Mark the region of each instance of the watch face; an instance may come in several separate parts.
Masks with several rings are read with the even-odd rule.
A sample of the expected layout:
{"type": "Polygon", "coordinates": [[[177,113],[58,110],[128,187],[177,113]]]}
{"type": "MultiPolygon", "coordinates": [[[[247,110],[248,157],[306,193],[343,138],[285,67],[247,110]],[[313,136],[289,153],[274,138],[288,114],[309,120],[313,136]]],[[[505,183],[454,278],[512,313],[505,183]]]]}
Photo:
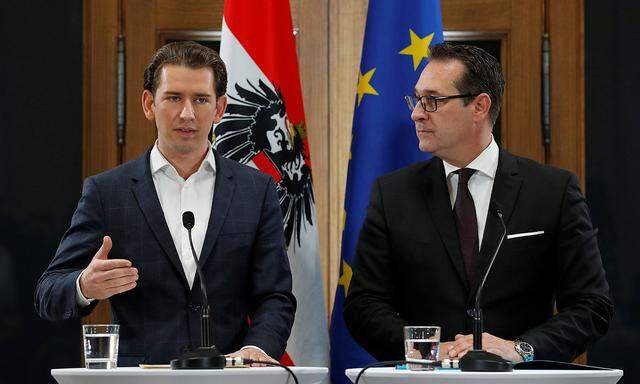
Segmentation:
{"type": "Polygon", "coordinates": [[[519,342],[518,345],[519,349],[524,353],[531,354],[529,353],[533,353],[533,349],[531,345],[525,342],[519,342]]]}

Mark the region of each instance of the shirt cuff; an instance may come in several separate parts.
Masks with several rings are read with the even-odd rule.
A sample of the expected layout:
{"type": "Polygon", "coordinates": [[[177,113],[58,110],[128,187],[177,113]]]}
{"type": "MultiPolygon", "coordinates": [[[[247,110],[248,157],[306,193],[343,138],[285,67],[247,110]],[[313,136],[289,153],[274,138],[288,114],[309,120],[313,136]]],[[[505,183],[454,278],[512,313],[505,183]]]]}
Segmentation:
{"type": "Polygon", "coordinates": [[[95,299],[89,299],[84,296],[81,291],[80,284],[80,279],[85,270],[83,270],[78,276],[76,280],[76,303],[81,307],[86,307],[90,305],[95,299]]]}
{"type": "Polygon", "coordinates": [[[269,356],[270,357],[266,352],[259,347],[252,345],[246,345],[241,348],[240,351],[250,348],[256,349],[263,353],[265,356],[269,356]]]}

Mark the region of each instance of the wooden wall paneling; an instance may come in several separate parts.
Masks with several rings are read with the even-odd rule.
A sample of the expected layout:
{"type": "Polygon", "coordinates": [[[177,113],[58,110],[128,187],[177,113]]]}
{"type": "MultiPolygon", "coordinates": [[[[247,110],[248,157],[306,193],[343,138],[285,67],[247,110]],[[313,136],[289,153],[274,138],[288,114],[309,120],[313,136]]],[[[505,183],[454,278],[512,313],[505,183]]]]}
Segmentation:
{"type": "Polygon", "coordinates": [[[83,173],[85,177],[111,168],[118,164],[118,155],[116,143],[117,121],[116,115],[117,91],[117,84],[115,75],[117,71],[117,38],[119,31],[118,0],[108,0],[97,2],[84,0],[84,34],[83,41],[84,67],[83,108],[84,112],[83,121],[83,173]]]}
{"type": "Polygon", "coordinates": [[[162,30],[181,30],[204,31],[221,31],[224,0],[211,0],[207,1],[197,0],[183,0],[179,1],[173,0],[156,0],[157,17],[156,21],[157,29],[162,30]]]}
{"type": "MultiPolygon", "coordinates": [[[[83,19],[84,27],[83,45],[84,65],[83,82],[83,176],[86,177],[113,168],[118,164],[117,131],[117,37],[121,28],[119,14],[119,0],[106,0],[97,2],[85,0],[83,4],[83,19]]],[[[110,322],[110,314],[109,307],[107,301],[102,301],[89,316],[83,318],[83,323],[90,324],[110,322]]]]}
{"type": "Polygon", "coordinates": [[[145,118],[141,104],[141,96],[143,89],[143,72],[149,59],[156,49],[156,0],[124,0],[124,24],[126,63],[126,76],[125,80],[126,98],[126,113],[125,142],[123,154],[123,162],[137,158],[154,142],[157,136],[157,132],[154,124],[145,118]]]}
{"type": "Polygon", "coordinates": [[[329,124],[329,218],[329,267],[328,271],[329,303],[329,312],[332,308],[340,270],[341,243],[343,226],[344,202],[347,171],[350,153],[352,124],[356,89],[367,13],[368,1],[364,0],[343,1],[337,0],[329,0],[329,124]]]}
{"type": "Polygon", "coordinates": [[[577,174],[581,182],[583,191],[585,184],[585,168],[584,129],[585,125],[584,110],[585,106],[584,79],[584,0],[547,1],[546,15],[548,20],[551,50],[551,144],[549,160],[552,165],[567,169],[577,174]]]}
{"type": "Polygon", "coordinates": [[[515,154],[533,159],[543,163],[545,162],[542,134],[541,103],[541,51],[544,22],[543,11],[543,2],[539,0],[512,0],[511,8],[512,12],[512,23],[509,38],[509,72],[506,81],[509,92],[503,106],[507,105],[510,112],[507,124],[509,135],[506,147],[515,154]]]}
{"type": "Polygon", "coordinates": [[[329,308],[329,272],[330,258],[328,238],[329,232],[329,184],[328,180],[329,170],[329,106],[328,91],[329,87],[328,72],[328,16],[329,8],[328,1],[306,0],[293,0],[291,4],[293,26],[298,28],[297,40],[299,69],[301,80],[307,130],[312,167],[320,248],[320,263],[324,285],[325,308],[329,308]]]}
{"type": "MultiPolygon", "coordinates": [[[[293,28],[300,28],[300,24],[302,15],[301,14],[302,6],[305,0],[289,0],[293,28]]],[[[298,57],[300,55],[299,48],[298,40],[299,35],[297,35],[295,40],[298,57]]],[[[316,15],[304,15],[307,17],[313,17],[316,15]]]]}
{"type": "Polygon", "coordinates": [[[505,31],[509,29],[511,25],[511,8],[509,0],[441,0],[441,4],[443,27],[446,30],[468,30],[472,26],[471,30],[494,31],[505,31]]]}

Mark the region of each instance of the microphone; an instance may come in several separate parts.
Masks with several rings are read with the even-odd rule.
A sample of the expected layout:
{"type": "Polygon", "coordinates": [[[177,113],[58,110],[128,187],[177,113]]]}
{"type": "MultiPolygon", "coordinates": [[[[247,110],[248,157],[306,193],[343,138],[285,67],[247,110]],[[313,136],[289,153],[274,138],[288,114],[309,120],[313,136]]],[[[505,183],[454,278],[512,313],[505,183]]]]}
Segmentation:
{"type": "Polygon", "coordinates": [[[225,356],[221,354],[214,344],[210,340],[210,310],[205,281],[195,249],[192,238],[192,230],[195,225],[195,218],[193,212],[187,211],[182,214],[182,220],[184,228],[188,231],[190,245],[200,283],[200,287],[203,301],[202,305],[201,320],[201,340],[200,347],[193,351],[188,351],[179,358],[171,360],[171,369],[223,369],[226,364],[225,356]]]}
{"type": "Polygon", "coordinates": [[[182,216],[183,226],[187,229],[192,253],[196,267],[200,282],[200,287],[203,301],[202,305],[201,326],[201,347],[206,347],[210,346],[210,309],[204,277],[201,269],[199,265],[199,260],[196,254],[192,239],[192,229],[195,224],[195,218],[193,212],[189,211],[185,211],[182,216]]]}
{"type": "Polygon", "coordinates": [[[490,210],[494,212],[501,224],[502,228],[500,239],[476,292],[475,307],[472,314],[473,320],[473,349],[467,352],[459,361],[460,371],[492,372],[510,372],[513,368],[511,362],[506,360],[495,354],[482,350],[482,335],[483,331],[482,316],[480,305],[481,295],[488,276],[501,247],[507,232],[505,223],[504,223],[502,210],[494,202],[490,210]]]}

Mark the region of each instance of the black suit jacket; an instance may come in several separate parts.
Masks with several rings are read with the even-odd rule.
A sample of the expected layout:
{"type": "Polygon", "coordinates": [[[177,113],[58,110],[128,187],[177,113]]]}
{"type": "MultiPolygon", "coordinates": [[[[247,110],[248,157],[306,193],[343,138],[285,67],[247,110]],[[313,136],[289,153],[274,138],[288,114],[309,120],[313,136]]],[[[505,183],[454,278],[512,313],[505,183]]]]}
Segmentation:
{"type": "MultiPolygon", "coordinates": [[[[113,246],[109,258],[129,259],[140,272],[137,288],[110,298],[113,321],[120,324],[119,364],[164,363],[179,356],[185,349],[199,346],[201,296],[199,279],[196,273],[193,289],[189,286],[162,211],[151,176],[149,161],[150,149],[144,156],[104,173],[90,177],[84,183],[83,193],[69,228],[61,242],[54,258],[38,282],[35,294],[36,309],[43,318],[57,320],[88,315],[98,302],[81,309],[76,303],[76,280],[100,246],[104,235],[112,236],[113,246]]],[[[268,175],[217,155],[214,150],[216,165],[216,177],[211,212],[205,239],[200,257],[212,312],[213,341],[225,354],[246,345],[258,346],[277,359],[283,354],[293,321],[296,303],[291,291],[292,283],[288,259],[284,246],[282,215],[273,181],[268,175]]]]}
{"type": "MultiPolygon", "coordinates": [[[[592,227],[586,203],[580,192],[577,178],[573,174],[512,155],[502,149],[491,197],[491,205],[502,210],[508,234],[544,231],[543,235],[506,239],[489,275],[482,296],[485,332],[510,340],[522,339],[534,346],[536,359],[571,360],[607,331],[612,314],[612,306],[597,244],[596,231],[592,227]],[[554,302],[560,312],[554,315],[554,302]]],[[[379,178],[373,186],[370,205],[360,234],[350,287],[344,309],[344,318],[351,335],[372,355],[382,360],[403,358],[403,325],[442,325],[442,341],[451,341],[457,333],[472,334],[471,319],[465,312],[473,307],[477,287],[467,281],[445,177],[444,166],[440,159],[434,158],[429,161],[410,166],[379,178]]],[[[497,215],[489,210],[477,268],[483,273],[498,243],[502,228],[497,215]]]]}

